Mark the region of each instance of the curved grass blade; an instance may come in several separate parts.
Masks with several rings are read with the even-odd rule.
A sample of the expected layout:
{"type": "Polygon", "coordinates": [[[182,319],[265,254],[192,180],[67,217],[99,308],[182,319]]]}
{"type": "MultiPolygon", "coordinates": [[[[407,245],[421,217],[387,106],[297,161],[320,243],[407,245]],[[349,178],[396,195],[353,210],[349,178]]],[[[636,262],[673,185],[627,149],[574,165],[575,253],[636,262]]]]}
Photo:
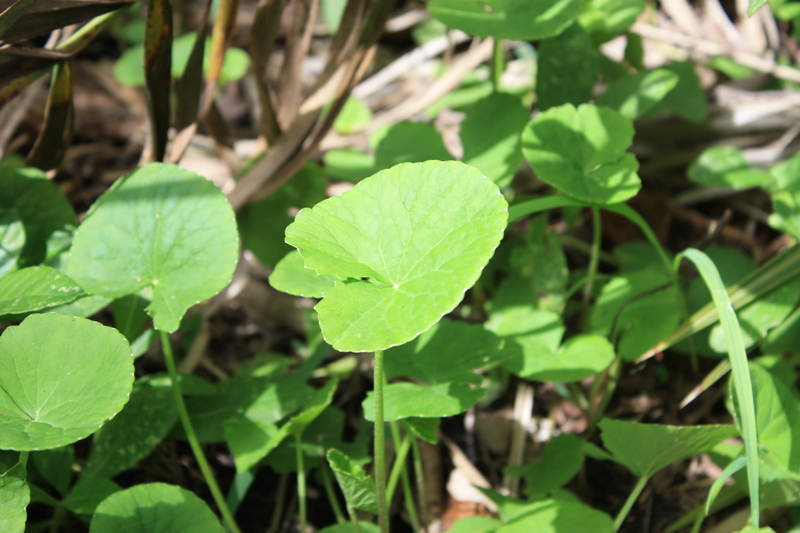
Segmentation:
{"type": "Polygon", "coordinates": [[[46,171],[58,166],[71,141],[74,123],[74,114],[72,84],[72,64],[70,59],[55,65],[49,94],[45,110],[44,125],[28,157],[28,164],[46,171]]]}
{"type": "Polygon", "coordinates": [[[145,51],[144,63],[148,94],[148,107],[151,129],[151,161],[163,161],[166,149],[170,117],[170,105],[172,38],[173,28],[171,7],[167,0],[149,0],[147,8],[145,51]]]}
{"type": "Polygon", "coordinates": [[[676,270],[680,260],[684,257],[692,261],[699,271],[710,291],[725,333],[734,382],[741,415],[742,432],[746,451],[748,480],[751,508],[751,523],[757,529],[759,525],[760,511],[758,441],[752,385],[743,341],[737,318],[725,287],[715,266],[708,256],[699,250],[690,248],[676,258],[676,270]]]}
{"type": "Polygon", "coordinates": [[[0,13],[0,37],[2,37],[6,32],[25,12],[36,0],[17,0],[17,1],[0,13]]]}

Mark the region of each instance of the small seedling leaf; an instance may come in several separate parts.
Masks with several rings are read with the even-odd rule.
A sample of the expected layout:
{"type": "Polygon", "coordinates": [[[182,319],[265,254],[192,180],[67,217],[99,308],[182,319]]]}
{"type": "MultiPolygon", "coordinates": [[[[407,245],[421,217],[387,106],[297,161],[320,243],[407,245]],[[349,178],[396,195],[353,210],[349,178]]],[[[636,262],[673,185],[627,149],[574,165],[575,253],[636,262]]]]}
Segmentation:
{"type": "Polygon", "coordinates": [[[653,424],[644,424],[606,418],[598,424],[602,432],[603,445],[614,455],[616,461],[626,466],[631,472],[640,477],[650,477],[661,469],[673,463],[707,451],[724,440],[739,434],[736,427],[728,425],[676,426],[653,424]]]}
{"type": "Polygon", "coordinates": [[[0,315],[25,313],[71,302],[84,295],[83,291],[73,280],[50,267],[44,266],[35,266],[13,272],[0,279],[0,315]]]}
{"type": "Polygon", "coordinates": [[[430,12],[441,22],[470,34],[482,37],[494,37],[499,39],[528,40],[538,40],[558,35],[578,16],[583,6],[583,0],[431,0],[427,5],[430,12]]]}
{"type": "Polygon", "coordinates": [[[137,170],[120,180],[98,199],[75,234],[68,274],[89,293],[115,298],[135,293],[144,287],[153,287],[153,300],[147,308],[156,329],[168,332],[176,331],[181,319],[189,307],[215,295],[230,282],[238,257],[238,239],[233,211],[225,196],[214,184],[202,177],[173,165],[154,163],[137,170]]]}
{"type": "Polygon", "coordinates": [[[296,296],[311,298],[322,298],[325,291],[333,288],[338,278],[331,275],[319,275],[315,271],[304,266],[304,260],[298,251],[294,250],[279,261],[269,279],[270,285],[277,290],[296,296]]]}
{"type": "Polygon", "coordinates": [[[217,518],[205,502],[192,493],[179,487],[162,483],[146,483],[116,493],[104,500],[97,508],[90,524],[90,533],[183,533],[191,531],[193,533],[223,533],[223,529],[217,518]]]}
{"type": "Polygon", "coordinates": [[[330,449],[327,454],[327,459],[348,504],[357,509],[377,514],[377,493],[374,481],[364,471],[361,467],[356,464],[346,455],[335,449],[330,449]]]}
{"type": "Polygon", "coordinates": [[[93,433],[108,419],[116,415],[127,402],[133,383],[133,360],[128,342],[115,329],[81,318],[48,313],[41,315],[31,315],[19,325],[6,329],[0,339],[0,416],[0,448],[24,451],[52,448],[69,444],[93,433]]]}
{"type": "Polygon", "coordinates": [[[539,178],[568,195],[587,202],[610,204],[622,202],[636,195],[641,187],[641,182],[637,174],[638,162],[632,154],[626,152],[633,139],[633,128],[630,121],[611,109],[585,104],[576,108],[569,103],[545,111],[530,122],[523,133],[523,151],[539,178]]]}
{"type": "Polygon", "coordinates": [[[328,273],[346,281],[337,282],[316,307],[325,340],[339,351],[375,351],[406,343],[428,329],[460,302],[465,291],[474,284],[502,237],[507,218],[507,204],[495,185],[477,170],[457,162],[430,161],[416,164],[401,164],[362,181],[352,190],[324,201],[313,208],[302,210],[286,231],[286,241],[300,250],[307,267],[323,275],[328,273]]]}

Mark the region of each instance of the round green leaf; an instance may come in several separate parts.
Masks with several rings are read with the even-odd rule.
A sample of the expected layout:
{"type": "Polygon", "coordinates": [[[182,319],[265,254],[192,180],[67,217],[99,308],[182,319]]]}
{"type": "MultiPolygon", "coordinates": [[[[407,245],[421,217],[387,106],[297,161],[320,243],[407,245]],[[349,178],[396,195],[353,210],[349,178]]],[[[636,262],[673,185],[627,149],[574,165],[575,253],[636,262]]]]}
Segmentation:
{"type": "Polygon", "coordinates": [[[316,307],[324,337],[336,350],[357,352],[381,350],[407,342],[432,326],[460,302],[465,291],[474,284],[502,238],[508,215],[507,204],[497,187],[476,169],[457,162],[402,163],[362,181],[352,190],[324,201],[311,209],[303,209],[286,231],[286,241],[299,249],[307,267],[322,275],[330,274],[341,278],[316,307]]]}
{"type": "Polygon", "coordinates": [[[8,327],[0,338],[0,416],[0,448],[24,451],[46,449],[67,445],[93,433],[107,420],[117,414],[128,400],[133,381],[133,358],[127,341],[114,329],[86,319],[51,313],[29,316],[18,326],[8,327]]]}
{"type": "Polygon", "coordinates": [[[170,332],[176,331],[184,313],[189,307],[215,295],[230,282],[238,257],[238,239],[233,210],[222,192],[211,182],[196,174],[173,165],[154,163],[137,170],[120,180],[98,199],[75,234],[68,274],[89,293],[115,298],[135,293],[147,285],[153,288],[153,299],[146,311],[153,317],[155,329],[170,332]]]}
{"type": "Polygon", "coordinates": [[[205,502],[192,493],[179,487],[162,483],[150,483],[140,485],[115,493],[102,502],[97,508],[90,524],[90,533],[223,533],[223,529],[217,518],[205,502]]]}
{"type": "Polygon", "coordinates": [[[84,295],[83,290],[72,280],[51,267],[43,266],[35,266],[13,272],[0,279],[0,315],[30,312],[57,305],[66,304],[84,295]]]}
{"type": "Polygon", "coordinates": [[[23,466],[18,464],[0,477],[0,531],[8,533],[24,533],[27,517],[27,507],[30,502],[30,488],[25,480],[27,474],[23,466]]]}
{"type": "Polygon", "coordinates": [[[637,174],[638,162],[634,156],[626,151],[632,142],[634,131],[630,121],[611,109],[589,105],[582,105],[576,108],[569,103],[561,106],[548,109],[530,122],[523,133],[523,151],[539,178],[566,194],[588,202],[610,204],[622,202],[636,195],[641,187],[641,182],[637,174]]]}
{"type": "Polygon", "coordinates": [[[447,25],[473,35],[503,39],[522,40],[538,40],[557,35],[567,27],[579,14],[584,4],[583,0],[432,0],[426,5],[431,13],[439,20],[447,25]]]}
{"type": "Polygon", "coordinates": [[[303,257],[295,250],[291,252],[279,261],[269,279],[270,285],[277,290],[296,296],[311,298],[321,298],[325,291],[333,287],[337,277],[329,275],[318,275],[315,271],[305,267],[303,257]]]}

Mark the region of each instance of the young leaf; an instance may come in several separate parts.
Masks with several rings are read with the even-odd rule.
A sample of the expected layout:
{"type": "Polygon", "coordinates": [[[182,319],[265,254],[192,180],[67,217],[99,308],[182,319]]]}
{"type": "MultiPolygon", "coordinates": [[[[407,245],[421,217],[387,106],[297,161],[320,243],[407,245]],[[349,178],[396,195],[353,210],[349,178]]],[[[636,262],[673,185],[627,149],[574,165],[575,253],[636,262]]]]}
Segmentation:
{"type": "Polygon", "coordinates": [[[128,342],[116,330],[82,318],[47,313],[42,315],[31,315],[18,326],[8,327],[0,338],[0,416],[0,448],[24,451],[52,448],[69,444],[92,434],[108,419],[116,415],[128,400],[133,381],[133,360],[128,342]]]}
{"type": "Polygon", "coordinates": [[[536,76],[536,91],[539,109],[543,111],[553,107],[565,104],[579,105],[588,102],[592,97],[593,90],[599,74],[599,53],[587,34],[579,24],[573,24],[558,36],[540,42],[536,76]]]}
{"type": "Polygon", "coordinates": [[[23,533],[26,529],[25,525],[27,517],[26,509],[30,501],[30,488],[26,481],[27,474],[24,465],[18,464],[0,476],[0,531],[11,533],[23,533]]]}
{"type": "Polygon", "coordinates": [[[557,35],[564,30],[581,11],[584,3],[580,0],[431,0],[427,5],[430,12],[441,22],[470,34],[482,37],[494,37],[499,39],[528,40],[539,40],[557,35]]]}
{"type": "Polygon", "coordinates": [[[34,168],[23,168],[0,165],[0,210],[15,210],[24,227],[26,241],[18,262],[19,267],[38,265],[46,259],[54,256],[64,248],[64,235],[68,234],[75,223],[75,216],[71,206],[58,189],[42,172],[34,168]]]}
{"type": "Polygon", "coordinates": [[[401,164],[362,181],[352,190],[324,201],[313,208],[302,210],[286,231],[286,241],[299,249],[307,267],[319,273],[354,279],[336,283],[316,307],[326,341],[340,351],[376,351],[408,342],[433,325],[460,302],[465,291],[474,284],[502,237],[507,218],[507,203],[495,185],[477,170],[457,162],[430,161],[416,164],[401,164]]]}
{"type": "Polygon", "coordinates": [[[13,272],[0,279],[0,315],[25,313],[71,302],[86,294],[73,280],[50,267],[42,266],[27,268],[13,272]]]}
{"type": "Polygon", "coordinates": [[[641,187],[641,182],[637,174],[638,162],[632,154],[625,152],[633,140],[633,128],[630,121],[611,109],[584,104],[576,108],[569,103],[545,111],[530,122],[523,133],[523,151],[539,178],[568,195],[588,202],[610,204],[622,202],[636,195],[641,187]]]}
{"type": "Polygon", "coordinates": [[[90,525],[90,533],[185,533],[190,531],[194,533],[223,533],[223,529],[217,518],[205,502],[192,493],[179,487],[162,483],[149,483],[135,486],[114,494],[106,499],[97,507],[90,525]]]}
{"type": "Polygon", "coordinates": [[[768,183],[770,176],[768,172],[754,168],[746,161],[741,148],[730,146],[720,146],[707,149],[690,165],[687,171],[688,177],[696,183],[708,186],[741,189],[758,186],[762,186],[768,183]]]}
{"type": "Polygon", "coordinates": [[[606,418],[599,425],[604,446],[612,453],[617,461],[624,465],[637,476],[648,478],[661,469],[673,463],[707,451],[717,444],[728,438],[738,435],[738,431],[734,426],[724,425],[684,426],[675,426],[655,424],[644,424],[606,418]]]}
{"type": "Polygon", "coordinates": [[[506,468],[505,473],[508,475],[524,477],[527,483],[526,494],[533,498],[544,496],[562,487],[572,479],[582,467],[584,458],[583,451],[584,441],[573,434],[561,434],[548,443],[541,457],[528,465],[506,468]]]}
{"type": "Polygon", "coordinates": [[[352,462],[350,458],[336,449],[330,449],[327,455],[327,459],[348,504],[355,508],[377,514],[377,497],[375,484],[372,478],[367,475],[360,466],[352,462]]]}
{"type": "Polygon", "coordinates": [[[120,180],[98,199],[75,234],[68,274],[90,293],[115,298],[138,292],[142,287],[153,287],[153,299],[146,311],[153,317],[155,329],[167,332],[175,332],[187,308],[217,294],[231,279],[238,257],[238,240],[232,208],[222,192],[212,183],[198,175],[173,165],[154,163],[137,170],[120,180]]]}
{"type": "Polygon", "coordinates": [[[305,267],[303,258],[298,251],[294,250],[279,261],[269,279],[270,285],[277,290],[296,296],[311,298],[322,298],[325,291],[334,287],[335,283],[340,278],[330,275],[318,275],[315,271],[305,267]]]}

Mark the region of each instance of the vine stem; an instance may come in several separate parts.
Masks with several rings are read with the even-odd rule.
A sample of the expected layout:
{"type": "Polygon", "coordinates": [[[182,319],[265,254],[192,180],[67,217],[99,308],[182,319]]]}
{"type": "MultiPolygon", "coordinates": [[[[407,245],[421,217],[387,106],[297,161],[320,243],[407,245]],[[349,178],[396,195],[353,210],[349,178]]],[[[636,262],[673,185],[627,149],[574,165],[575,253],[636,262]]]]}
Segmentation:
{"type": "Polygon", "coordinates": [[[173,396],[184,431],[199,467],[227,527],[231,533],[242,533],[234,520],[231,512],[207,461],[193,427],[184,401],[169,337],[165,331],[159,331],[165,360],[170,378],[173,396]]]}
{"type": "Polygon", "coordinates": [[[374,433],[375,479],[377,495],[378,519],[381,533],[389,533],[388,509],[386,499],[386,479],[385,446],[384,405],[384,399],[383,394],[385,378],[384,365],[384,351],[375,351],[374,370],[374,398],[375,402],[374,425],[374,433]]]}

